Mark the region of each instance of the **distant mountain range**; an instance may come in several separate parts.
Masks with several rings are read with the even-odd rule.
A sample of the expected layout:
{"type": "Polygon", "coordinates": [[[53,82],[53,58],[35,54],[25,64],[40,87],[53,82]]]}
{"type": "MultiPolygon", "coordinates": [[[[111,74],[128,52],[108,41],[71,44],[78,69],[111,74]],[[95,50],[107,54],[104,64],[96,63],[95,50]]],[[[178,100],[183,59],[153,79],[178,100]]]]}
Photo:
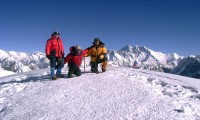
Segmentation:
{"type": "MultiPolygon", "coordinates": [[[[109,65],[116,66],[122,66],[133,67],[139,69],[146,69],[156,71],[169,73],[176,74],[189,77],[200,78],[200,55],[194,56],[190,56],[186,57],[180,56],[176,53],[166,54],[160,52],[156,52],[147,48],[143,46],[135,46],[133,47],[128,45],[117,51],[115,50],[108,50],[108,54],[107,54],[109,61],[109,65]]],[[[49,60],[47,59],[45,54],[41,52],[35,52],[31,54],[23,53],[25,52],[6,51],[0,50],[0,67],[6,70],[15,72],[16,73],[24,72],[39,69],[45,68],[49,67],[49,60]]],[[[86,58],[86,64],[89,65],[90,58],[86,58]]]]}
{"type": "Polygon", "coordinates": [[[196,55],[198,56],[189,56],[182,59],[179,63],[173,70],[171,73],[175,74],[179,74],[179,75],[191,77],[196,78],[200,78],[200,55],[196,55]]]}
{"type": "Polygon", "coordinates": [[[25,72],[38,69],[47,68],[49,65],[49,60],[47,59],[46,58],[44,53],[39,52],[35,52],[31,54],[29,54],[22,52],[8,51],[8,52],[1,50],[0,51],[0,67],[6,70],[11,71],[16,73],[25,72]]]}

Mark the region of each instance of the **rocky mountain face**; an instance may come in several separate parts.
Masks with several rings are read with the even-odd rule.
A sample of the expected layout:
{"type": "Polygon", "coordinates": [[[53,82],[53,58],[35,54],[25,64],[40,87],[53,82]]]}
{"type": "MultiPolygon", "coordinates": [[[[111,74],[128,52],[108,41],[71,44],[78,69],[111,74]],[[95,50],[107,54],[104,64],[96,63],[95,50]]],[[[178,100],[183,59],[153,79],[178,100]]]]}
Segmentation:
{"type": "Polygon", "coordinates": [[[180,75],[185,76],[196,78],[200,78],[200,55],[196,55],[198,56],[189,56],[182,59],[179,63],[173,70],[171,73],[180,75]]]}

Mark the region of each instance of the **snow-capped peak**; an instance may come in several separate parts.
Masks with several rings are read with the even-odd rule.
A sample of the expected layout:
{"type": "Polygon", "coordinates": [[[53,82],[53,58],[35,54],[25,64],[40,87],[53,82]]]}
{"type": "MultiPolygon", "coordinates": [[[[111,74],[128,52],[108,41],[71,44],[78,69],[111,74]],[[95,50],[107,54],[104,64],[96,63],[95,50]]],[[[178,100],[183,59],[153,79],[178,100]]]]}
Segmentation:
{"type": "Polygon", "coordinates": [[[24,72],[33,70],[38,69],[45,68],[49,66],[49,60],[47,60],[44,53],[38,51],[31,54],[28,54],[24,52],[19,52],[11,51],[5,52],[7,51],[0,50],[0,64],[3,69],[14,72],[24,72]]]}
{"type": "Polygon", "coordinates": [[[9,56],[9,54],[5,51],[0,49],[0,58],[3,59],[9,56]]]}
{"type": "Polygon", "coordinates": [[[42,56],[40,55],[44,56],[45,54],[39,51],[37,51],[30,54],[33,55],[35,55],[42,56]]]}
{"type": "MultiPolygon", "coordinates": [[[[161,52],[156,52],[144,46],[135,46],[133,47],[129,45],[127,45],[118,51],[112,52],[113,51],[109,51],[108,56],[111,61],[112,59],[112,63],[124,66],[133,66],[134,62],[136,61],[139,63],[140,67],[146,69],[150,69],[155,70],[161,67],[169,69],[173,69],[177,64],[179,60],[179,59],[178,55],[174,54],[171,54],[175,56],[170,56],[161,52]]],[[[157,71],[161,71],[163,70],[159,70],[157,71]]]]}
{"type": "Polygon", "coordinates": [[[121,49],[119,50],[125,51],[132,52],[133,47],[129,45],[127,45],[121,49]]]}

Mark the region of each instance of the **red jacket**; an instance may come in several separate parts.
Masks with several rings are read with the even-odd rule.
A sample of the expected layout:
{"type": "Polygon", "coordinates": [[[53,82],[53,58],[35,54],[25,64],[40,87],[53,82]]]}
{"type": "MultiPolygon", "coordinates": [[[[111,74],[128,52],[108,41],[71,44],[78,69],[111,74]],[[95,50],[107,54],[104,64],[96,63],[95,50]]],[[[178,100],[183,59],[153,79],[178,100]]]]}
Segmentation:
{"type": "Polygon", "coordinates": [[[68,66],[70,66],[72,64],[76,64],[79,68],[80,66],[81,65],[83,56],[85,56],[87,54],[88,50],[89,49],[84,49],[86,50],[81,51],[80,55],[78,55],[72,52],[67,55],[64,60],[65,65],[68,61],[68,66]]]}
{"type": "Polygon", "coordinates": [[[46,55],[52,55],[58,57],[63,57],[64,55],[64,47],[61,39],[60,38],[60,37],[56,39],[54,36],[51,36],[51,38],[47,40],[46,46],[46,50],[44,51],[46,51],[46,55]]]}

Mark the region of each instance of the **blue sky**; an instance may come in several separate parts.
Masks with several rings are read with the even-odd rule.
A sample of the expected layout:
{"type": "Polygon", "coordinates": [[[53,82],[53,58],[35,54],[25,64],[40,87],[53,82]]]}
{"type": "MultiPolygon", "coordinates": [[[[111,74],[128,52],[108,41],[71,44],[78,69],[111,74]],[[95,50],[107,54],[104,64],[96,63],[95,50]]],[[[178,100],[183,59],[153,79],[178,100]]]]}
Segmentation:
{"type": "Polygon", "coordinates": [[[11,51],[12,50],[20,52],[26,52],[30,53],[36,51],[44,52],[45,50],[46,41],[50,36],[54,30],[59,31],[65,47],[65,53],[69,53],[69,47],[78,44],[83,48],[91,46],[94,38],[97,37],[101,39],[106,45],[107,49],[112,50],[118,50],[127,45],[135,46],[136,45],[145,46],[155,51],[166,53],[172,53],[174,52],[184,56],[200,54],[200,0],[116,0],[118,1],[112,0],[0,0],[0,49],[11,51]]]}

